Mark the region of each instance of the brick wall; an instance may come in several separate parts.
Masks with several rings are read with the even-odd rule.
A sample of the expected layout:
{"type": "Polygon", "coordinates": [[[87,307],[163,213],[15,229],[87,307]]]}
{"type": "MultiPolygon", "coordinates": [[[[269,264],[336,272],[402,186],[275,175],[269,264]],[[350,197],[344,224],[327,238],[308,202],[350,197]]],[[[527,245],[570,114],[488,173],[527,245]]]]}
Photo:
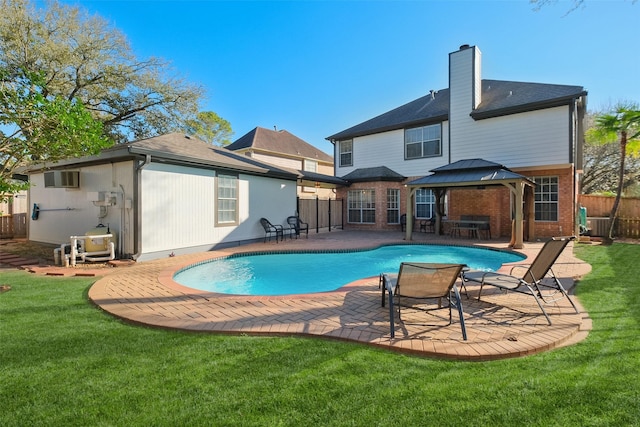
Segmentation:
{"type": "MultiPolygon", "coordinates": [[[[345,199],[344,208],[345,228],[350,229],[377,230],[400,230],[400,225],[387,224],[387,207],[386,192],[387,188],[395,188],[400,189],[400,214],[406,213],[406,199],[408,191],[403,182],[367,182],[353,184],[347,188],[341,188],[337,190],[337,197],[345,199]],[[374,189],[376,194],[376,224],[352,224],[347,222],[348,190],[374,189]]],[[[511,234],[511,197],[510,192],[505,186],[488,186],[483,189],[475,188],[458,188],[449,190],[448,209],[448,219],[459,219],[461,215],[478,215],[489,216],[492,238],[509,238],[511,234]]],[[[535,222],[534,238],[547,238],[556,236],[573,234],[575,221],[574,212],[574,192],[572,167],[563,169],[531,170],[517,170],[519,174],[530,177],[558,176],[559,189],[559,220],[551,222],[535,222]]],[[[412,181],[416,177],[410,177],[405,182],[412,181]]],[[[527,230],[525,225],[525,239],[527,230]]]]}

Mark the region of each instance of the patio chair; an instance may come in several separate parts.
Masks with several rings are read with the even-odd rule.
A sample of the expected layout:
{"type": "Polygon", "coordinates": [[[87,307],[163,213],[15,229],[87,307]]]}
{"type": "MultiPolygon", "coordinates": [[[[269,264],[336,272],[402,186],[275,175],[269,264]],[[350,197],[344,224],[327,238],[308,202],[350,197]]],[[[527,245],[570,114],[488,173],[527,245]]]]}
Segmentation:
{"type": "MultiPolygon", "coordinates": [[[[398,274],[383,273],[381,277],[382,283],[382,307],[385,302],[384,294],[387,293],[389,298],[389,307],[390,329],[391,338],[395,337],[395,313],[394,306],[398,306],[398,320],[401,320],[401,306],[408,307],[412,305],[405,303],[403,299],[415,300],[428,299],[438,299],[438,309],[442,308],[442,299],[446,298],[448,302],[449,314],[449,324],[452,324],[452,306],[457,307],[463,338],[467,341],[467,337],[461,298],[456,283],[465,264],[417,263],[402,262],[398,274]]],[[[431,310],[421,309],[426,312],[431,310]]]]}
{"type": "Polygon", "coordinates": [[[553,324],[542,303],[550,303],[565,297],[569,300],[576,313],[580,312],[552,270],[553,265],[567,245],[575,236],[568,237],[554,238],[546,242],[536,257],[530,265],[516,265],[511,269],[510,274],[504,274],[492,272],[476,271],[463,272],[463,281],[470,281],[480,283],[480,289],[478,295],[479,301],[484,285],[491,285],[507,291],[512,291],[532,295],[545,316],[549,325],[553,324]],[[514,271],[519,268],[526,269],[522,276],[514,276],[514,271]],[[543,292],[543,287],[552,290],[543,292]]]}
{"type": "MultiPolygon", "coordinates": [[[[407,216],[406,214],[402,214],[400,217],[401,230],[402,232],[406,231],[407,221],[407,216]]],[[[415,223],[415,217],[413,217],[411,221],[412,231],[415,231],[414,225],[415,223]]]]}
{"type": "Polygon", "coordinates": [[[484,222],[478,224],[478,232],[482,231],[485,235],[485,238],[491,240],[490,220],[490,216],[475,216],[474,219],[478,221],[482,221],[484,222]]]}
{"type": "Polygon", "coordinates": [[[427,232],[434,233],[435,231],[435,217],[431,217],[430,219],[426,220],[421,220],[419,225],[420,229],[420,233],[421,232],[429,233],[427,232]]]}
{"type": "Polygon", "coordinates": [[[282,240],[284,237],[284,229],[282,225],[274,225],[265,218],[260,218],[260,222],[264,229],[265,233],[264,242],[266,243],[268,237],[270,242],[272,236],[276,236],[276,244],[278,241],[279,236],[282,240]]]}
{"type": "Polygon", "coordinates": [[[300,234],[303,230],[306,234],[307,239],[308,237],[308,232],[309,228],[308,223],[303,222],[298,216],[290,216],[287,218],[287,222],[291,228],[295,230],[296,239],[300,234]]]}

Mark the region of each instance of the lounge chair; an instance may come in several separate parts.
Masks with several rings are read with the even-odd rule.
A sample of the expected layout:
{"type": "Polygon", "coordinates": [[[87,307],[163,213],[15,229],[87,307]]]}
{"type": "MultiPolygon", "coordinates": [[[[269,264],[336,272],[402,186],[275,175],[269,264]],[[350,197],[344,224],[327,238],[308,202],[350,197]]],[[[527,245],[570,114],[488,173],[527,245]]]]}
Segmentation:
{"type": "Polygon", "coordinates": [[[284,238],[284,229],[282,225],[274,225],[265,218],[260,218],[260,222],[264,229],[265,233],[264,242],[266,243],[268,237],[270,242],[272,236],[276,236],[276,244],[278,241],[279,236],[281,240],[284,238]]]}
{"type": "Polygon", "coordinates": [[[484,286],[489,285],[508,291],[513,291],[530,295],[534,297],[536,302],[545,316],[549,325],[553,324],[542,303],[550,303],[564,297],[568,299],[575,311],[579,313],[578,309],[551,268],[567,245],[575,236],[555,238],[546,242],[534,260],[530,265],[517,265],[512,268],[510,274],[504,274],[492,272],[476,271],[463,272],[463,280],[480,283],[479,300],[484,286]],[[514,271],[519,268],[526,269],[522,276],[514,276],[514,271]],[[542,288],[552,289],[543,293],[542,288]]]}
{"type": "Polygon", "coordinates": [[[298,216],[290,216],[287,218],[287,222],[291,228],[295,231],[296,239],[300,234],[303,230],[306,234],[307,239],[308,237],[308,232],[309,228],[308,223],[303,222],[298,216]]]}
{"type": "Polygon", "coordinates": [[[381,273],[382,291],[382,307],[385,302],[384,294],[387,293],[389,298],[389,307],[390,329],[391,339],[395,336],[394,318],[395,314],[394,306],[398,307],[398,319],[401,320],[401,308],[404,302],[400,299],[438,299],[438,308],[442,308],[442,299],[446,298],[448,302],[449,314],[449,324],[452,324],[452,306],[457,308],[464,340],[467,340],[466,330],[462,305],[459,291],[455,284],[465,264],[415,263],[402,262],[398,274],[381,273]],[[452,292],[455,300],[452,300],[452,292]]]}

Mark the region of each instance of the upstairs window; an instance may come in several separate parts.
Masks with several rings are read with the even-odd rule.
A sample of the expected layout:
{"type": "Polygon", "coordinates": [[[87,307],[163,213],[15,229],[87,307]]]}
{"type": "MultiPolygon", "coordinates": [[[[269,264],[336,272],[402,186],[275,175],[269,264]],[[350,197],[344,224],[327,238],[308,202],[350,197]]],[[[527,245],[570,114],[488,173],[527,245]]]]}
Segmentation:
{"type": "Polygon", "coordinates": [[[303,168],[304,171],[314,172],[318,172],[317,171],[318,162],[314,160],[304,159],[304,163],[303,168]]]}
{"type": "Polygon", "coordinates": [[[408,129],[405,130],[405,159],[415,159],[420,158],[440,156],[442,155],[441,133],[441,127],[440,123],[435,125],[432,125],[408,129]]]}
{"type": "Polygon", "coordinates": [[[347,140],[338,142],[339,160],[339,166],[342,167],[349,166],[353,166],[353,140],[347,140]]]}

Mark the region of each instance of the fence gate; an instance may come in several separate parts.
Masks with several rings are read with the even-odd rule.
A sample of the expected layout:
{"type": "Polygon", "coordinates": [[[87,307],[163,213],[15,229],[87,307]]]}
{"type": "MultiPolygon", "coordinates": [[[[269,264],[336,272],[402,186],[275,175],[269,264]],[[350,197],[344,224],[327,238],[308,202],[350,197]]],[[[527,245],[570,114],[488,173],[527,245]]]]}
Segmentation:
{"type": "Polygon", "coordinates": [[[309,224],[310,231],[315,229],[317,234],[320,230],[327,231],[338,228],[343,229],[343,199],[322,199],[318,198],[312,199],[304,199],[298,198],[297,203],[297,208],[298,214],[301,220],[309,224]]]}

